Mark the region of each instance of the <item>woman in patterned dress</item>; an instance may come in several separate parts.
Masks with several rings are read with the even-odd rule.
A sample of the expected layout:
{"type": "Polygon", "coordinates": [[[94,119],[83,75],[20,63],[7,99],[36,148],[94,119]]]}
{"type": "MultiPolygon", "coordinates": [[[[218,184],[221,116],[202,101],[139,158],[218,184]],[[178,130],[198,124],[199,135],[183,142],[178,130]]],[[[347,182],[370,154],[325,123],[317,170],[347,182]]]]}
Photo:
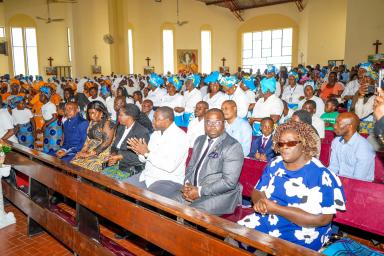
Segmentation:
{"type": "MultiPolygon", "coordinates": [[[[342,185],[338,177],[321,164],[319,160],[313,157],[318,153],[316,135],[312,127],[305,123],[290,121],[279,126],[273,138],[273,148],[282,155],[271,162],[266,168],[252,195],[253,208],[256,212],[237,222],[242,225],[314,250],[319,250],[331,234],[331,222],[336,210],[345,210],[345,198],[342,185]]],[[[254,252],[255,248],[246,248],[254,252]]]]}
{"type": "Polygon", "coordinates": [[[44,86],[40,88],[40,93],[39,98],[41,103],[43,104],[41,108],[42,115],[45,123],[42,128],[44,135],[43,152],[51,155],[55,155],[58,150],[60,149],[62,140],[62,136],[63,134],[61,121],[57,120],[57,112],[56,105],[50,101],[52,94],[52,90],[49,86],[44,86]]]}
{"type": "Polygon", "coordinates": [[[87,109],[87,118],[90,122],[87,134],[87,138],[83,147],[81,151],[77,153],[71,162],[73,164],[98,172],[102,171],[103,163],[107,161],[110,151],[111,145],[113,141],[115,130],[115,125],[110,120],[108,111],[106,107],[102,102],[98,101],[93,101],[88,104],[87,109]]]}

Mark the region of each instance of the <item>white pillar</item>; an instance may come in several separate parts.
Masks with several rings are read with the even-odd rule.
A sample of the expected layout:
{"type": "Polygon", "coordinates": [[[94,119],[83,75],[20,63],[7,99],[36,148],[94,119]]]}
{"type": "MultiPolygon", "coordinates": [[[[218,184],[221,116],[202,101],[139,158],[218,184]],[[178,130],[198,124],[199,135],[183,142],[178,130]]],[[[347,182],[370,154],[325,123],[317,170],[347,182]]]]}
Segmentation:
{"type": "MultiPolygon", "coordinates": [[[[16,220],[13,213],[12,212],[6,213],[4,210],[4,204],[2,188],[2,183],[0,182],[0,229],[1,229],[9,225],[16,223],[16,220]]],[[[4,165],[0,165],[0,181],[2,177],[6,177],[9,176],[11,167],[10,165],[6,165],[2,164],[4,165]]]]}

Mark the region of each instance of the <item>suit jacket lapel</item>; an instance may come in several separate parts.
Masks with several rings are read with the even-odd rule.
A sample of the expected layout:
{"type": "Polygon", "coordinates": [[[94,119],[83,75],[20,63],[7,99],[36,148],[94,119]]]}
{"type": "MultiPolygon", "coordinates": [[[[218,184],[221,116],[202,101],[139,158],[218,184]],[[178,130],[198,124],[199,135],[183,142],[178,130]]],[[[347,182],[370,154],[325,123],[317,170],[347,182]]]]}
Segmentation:
{"type": "Polygon", "coordinates": [[[207,169],[207,165],[210,158],[209,155],[213,152],[217,151],[217,150],[221,145],[224,141],[224,139],[228,136],[226,132],[224,132],[217,140],[212,146],[209,150],[207,155],[202,164],[202,166],[199,175],[199,180],[201,183],[201,177],[204,177],[206,173],[207,169]]]}

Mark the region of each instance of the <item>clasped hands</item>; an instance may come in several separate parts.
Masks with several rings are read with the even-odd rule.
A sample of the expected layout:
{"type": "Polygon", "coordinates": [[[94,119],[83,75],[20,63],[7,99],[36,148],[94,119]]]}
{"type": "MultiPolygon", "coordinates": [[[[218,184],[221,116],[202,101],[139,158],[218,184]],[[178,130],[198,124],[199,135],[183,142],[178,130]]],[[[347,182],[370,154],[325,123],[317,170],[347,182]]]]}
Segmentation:
{"type": "Polygon", "coordinates": [[[260,199],[255,203],[254,201],[253,209],[257,212],[263,215],[268,214],[275,214],[275,210],[277,205],[274,201],[270,200],[265,197],[264,197],[260,199]]]}
{"type": "Polygon", "coordinates": [[[198,189],[199,188],[188,183],[186,183],[182,188],[181,190],[183,198],[187,201],[190,202],[192,202],[200,197],[199,194],[198,189]]]}

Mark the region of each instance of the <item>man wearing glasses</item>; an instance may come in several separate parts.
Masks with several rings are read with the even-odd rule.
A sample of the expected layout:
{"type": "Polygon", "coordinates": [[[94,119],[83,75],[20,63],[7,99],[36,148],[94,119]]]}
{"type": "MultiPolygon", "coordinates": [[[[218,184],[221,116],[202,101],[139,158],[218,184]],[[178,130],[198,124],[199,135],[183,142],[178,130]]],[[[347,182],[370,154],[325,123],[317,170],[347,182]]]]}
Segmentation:
{"type": "Polygon", "coordinates": [[[194,145],[192,157],[186,171],[186,175],[182,189],[175,195],[174,199],[180,202],[215,215],[230,214],[234,212],[235,208],[241,201],[241,186],[239,183],[239,179],[244,159],[244,155],[240,143],[225,132],[224,115],[220,109],[213,108],[208,111],[205,116],[205,134],[197,138],[194,145]]]}

